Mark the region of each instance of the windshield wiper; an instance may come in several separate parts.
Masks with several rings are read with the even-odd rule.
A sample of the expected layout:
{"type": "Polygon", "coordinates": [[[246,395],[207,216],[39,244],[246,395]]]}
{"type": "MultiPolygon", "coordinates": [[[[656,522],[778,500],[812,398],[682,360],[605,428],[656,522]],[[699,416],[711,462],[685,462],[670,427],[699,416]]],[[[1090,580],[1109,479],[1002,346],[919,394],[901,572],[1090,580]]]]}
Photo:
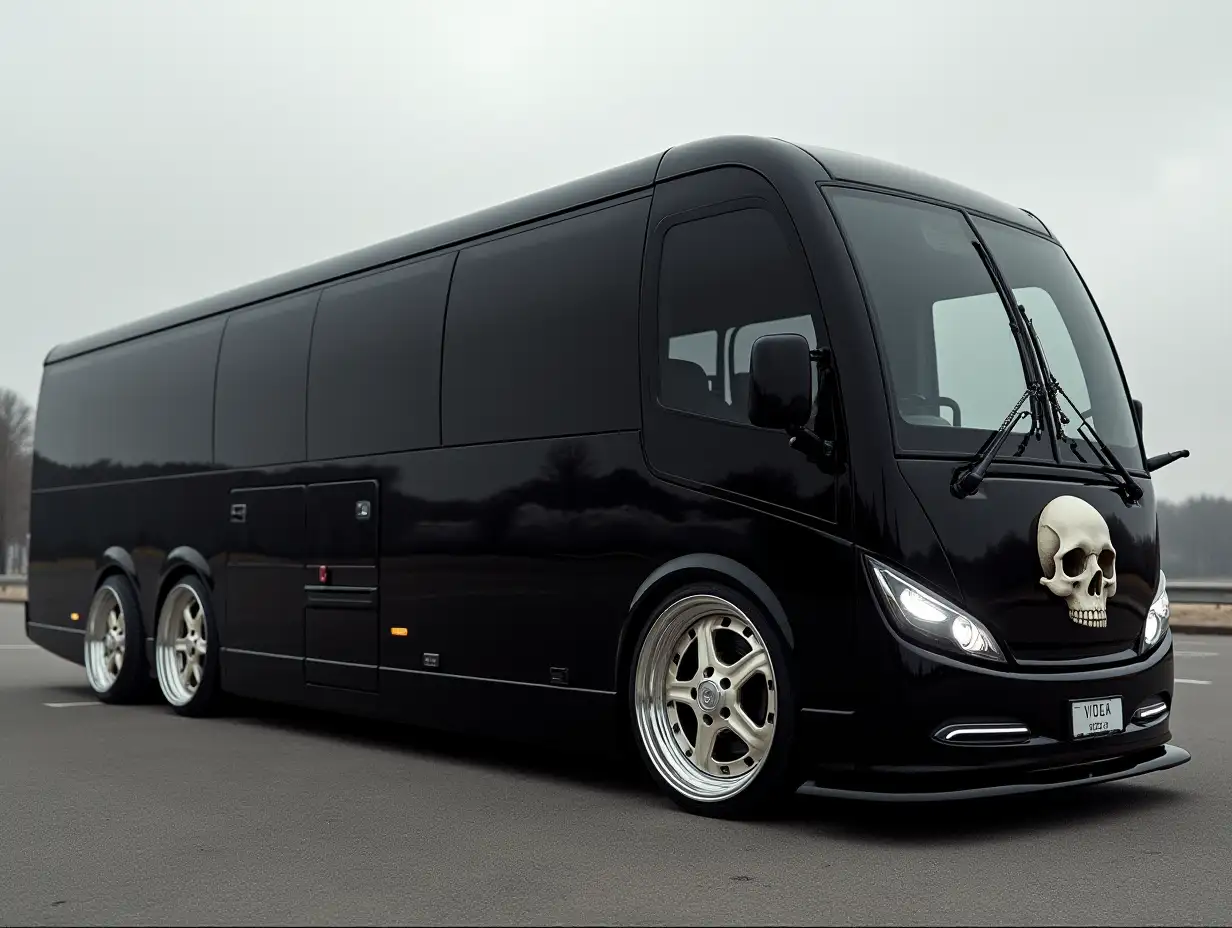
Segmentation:
{"type": "MultiPolygon", "coordinates": [[[[1040,382],[1036,370],[1029,360],[1031,353],[1026,337],[1015,313],[1017,304],[986,248],[980,240],[976,239],[972,242],[990,278],[1007,314],[1007,320],[1025,366],[1025,375],[1027,386],[1026,394],[1031,396],[1030,414],[1032,418],[1032,428],[1027,437],[1033,434],[1038,438],[1042,437],[1043,427],[1042,400],[1043,386],[1040,382]]],[[[1021,455],[1025,449],[1027,438],[1025,438],[1015,456],[1021,455]]]]}
{"type": "Polygon", "coordinates": [[[985,478],[987,471],[1016,424],[1029,415],[1033,425],[1025,434],[1014,456],[1022,456],[1031,437],[1041,438],[1043,431],[1043,417],[1042,413],[1044,388],[1029,360],[1031,355],[1021,326],[1015,314],[1016,305],[983,243],[976,239],[972,243],[980,257],[1008,316],[1007,320],[1026,368],[1027,389],[996,432],[981,447],[970,464],[955,471],[951,486],[951,491],[961,498],[973,494],[985,478]],[[1030,398],[1029,410],[1021,410],[1022,404],[1030,398]]]}
{"type": "MultiPolygon", "coordinates": [[[[1035,402],[1046,403],[1051,414],[1057,437],[1068,444],[1080,461],[1086,462],[1077,449],[1077,442],[1065,435],[1064,426],[1070,421],[1061,408],[1057,398],[1058,394],[1068,401],[1081,420],[1078,432],[1103,460],[1105,467],[1119,477],[1122,484],[1122,497],[1131,505],[1141,499],[1144,492],[1067,395],[1051,372],[1042,345],[1024,308],[1015,298],[1006,281],[982,242],[976,238],[973,244],[991,278],[1010,318],[1010,323],[1025,359],[1030,355],[1034,356],[1037,365],[1027,365],[1032,370],[1028,382],[1028,394],[1034,393],[1032,409],[1036,428],[1041,428],[1042,418],[1036,411],[1035,402]],[[1023,328],[1018,319],[1025,323],[1027,344],[1022,343],[1023,328]],[[1042,388],[1036,375],[1036,369],[1044,380],[1042,388]],[[1082,434],[1083,427],[1089,429],[1090,435],[1082,434]],[[1046,393],[1046,398],[1039,393],[1046,393]]],[[[980,461],[966,472],[956,473],[955,488],[961,477],[968,479],[985,457],[981,454],[980,461]]]]}
{"type": "Polygon", "coordinates": [[[1032,383],[1017,402],[996,433],[986,440],[977,453],[974,461],[956,471],[951,486],[952,492],[961,499],[976,492],[986,475],[988,469],[1009,436],[1015,424],[1028,416],[1032,416],[1035,424],[1033,430],[1026,432],[1015,456],[1021,456],[1033,431],[1040,428],[1039,419],[1035,418],[1035,410],[1040,390],[1038,384],[1032,383]],[[1031,400],[1030,411],[1020,409],[1029,396],[1031,400]]]}
{"type": "MultiPolygon", "coordinates": [[[[1078,449],[1077,442],[1066,435],[1064,428],[1070,421],[1061,408],[1057,396],[1062,396],[1072,406],[1080,421],[1077,431],[1102,459],[1105,469],[1120,478],[1122,496],[1129,506],[1140,500],[1145,493],[1053,376],[1040,340],[1023,306],[1018,302],[982,241],[977,238],[972,241],[1007,313],[1009,323],[1027,370],[1027,389],[997,432],[983,445],[972,463],[956,471],[951,486],[952,491],[962,498],[975,492],[1015,424],[1029,413],[1019,411],[1024,401],[1030,396],[1033,427],[1025,436],[1014,456],[1021,456],[1033,432],[1038,438],[1042,432],[1044,404],[1051,415],[1057,438],[1069,445],[1076,457],[1086,463],[1078,449]]],[[[1159,468],[1177,458],[1161,456],[1147,463],[1159,468]]]]}
{"type": "Polygon", "coordinates": [[[1025,308],[1019,304],[1018,309],[1026,320],[1028,330],[1043,372],[1050,406],[1053,412],[1058,438],[1068,444],[1075,455],[1082,462],[1087,463],[1078,450],[1076,441],[1066,436],[1063,426],[1070,421],[1061,408],[1057,398],[1058,394],[1065,398],[1079,418],[1080,422],[1077,431],[1103,460],[1105,467],[1110,468],[1120,479],[1123,485],[1123,496],[1130,505],[1143,498],[1144,492],[1086,418],[1061,386],[1050,370],[1043,347],[1032,322],[1026,314],[1025,308]],[[1083,427],[1089,431],[1089,435],[1083,434],[1083,427]]]}

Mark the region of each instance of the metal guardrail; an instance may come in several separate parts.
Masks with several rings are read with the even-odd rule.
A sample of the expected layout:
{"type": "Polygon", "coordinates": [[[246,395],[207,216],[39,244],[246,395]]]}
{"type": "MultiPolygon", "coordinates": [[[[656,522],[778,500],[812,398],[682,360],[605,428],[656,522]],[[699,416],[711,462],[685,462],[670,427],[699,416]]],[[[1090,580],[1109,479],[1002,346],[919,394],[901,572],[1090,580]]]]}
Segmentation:
{"type": "Polygon", "coordinates": [[[26,576],[20,575],[10,575],[0,574],[0,604],[9,604],[25,602],[28,596],[28,581],[26,576]]]}
{"type": "Polygon", "coordinates": [[[1232,604],[1232,580],[1177,580],[1167,579],[1167,590],[1169,598],[1173,602],[1189,604],[1232,604]]]}

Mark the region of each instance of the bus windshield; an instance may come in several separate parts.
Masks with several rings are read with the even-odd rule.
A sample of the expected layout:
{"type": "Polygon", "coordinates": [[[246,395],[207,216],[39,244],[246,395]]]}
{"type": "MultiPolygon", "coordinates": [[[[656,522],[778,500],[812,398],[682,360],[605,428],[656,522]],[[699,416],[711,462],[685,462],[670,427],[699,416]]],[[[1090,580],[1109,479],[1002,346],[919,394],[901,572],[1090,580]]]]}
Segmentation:
{"type": "MultiPolygon", "coordinates": [[[[1070,424],[1064,426],[1067,438],[1077,439],[1080,458],[1066,445],[1058,446],[1063,463],[1100,463],[1100,458],[1078,434],[1081,412],[1126,468],[1143,467],[1129,398],[1106,332],[1080,279],[1061,246],[1040,236],[991,220],[975,217],[971,223],[957,210],[878,193],[832,188],[827,191],[872,307],[878,340],[891,391],[899,446],[908,451],[972,453],[998,428],[1026,390],[1027,374],[1004,306],[975,246],[976,229],[1037,333],[1051,371],[1073,404],[1058,398],[1070,424]]],[[[1032,423],[1029,416],[1018,423],[1000,455],[1023,453],[1026,458],[1053,459],[1046,442],[1022,442],[1032,423]]]]}

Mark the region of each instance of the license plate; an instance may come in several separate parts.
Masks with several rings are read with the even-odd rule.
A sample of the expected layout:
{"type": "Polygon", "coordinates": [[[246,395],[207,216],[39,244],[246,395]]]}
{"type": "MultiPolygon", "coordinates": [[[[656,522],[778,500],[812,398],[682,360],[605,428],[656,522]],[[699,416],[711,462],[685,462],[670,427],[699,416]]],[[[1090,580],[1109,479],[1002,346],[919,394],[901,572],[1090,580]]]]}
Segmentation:
{"type": "Polygon", "coordinates": [[[1118,697],[1104,698],[1071,702],[1073,736],[1077,738],[1120,732],[1123,728],[1122,700],[1118,697]]]}

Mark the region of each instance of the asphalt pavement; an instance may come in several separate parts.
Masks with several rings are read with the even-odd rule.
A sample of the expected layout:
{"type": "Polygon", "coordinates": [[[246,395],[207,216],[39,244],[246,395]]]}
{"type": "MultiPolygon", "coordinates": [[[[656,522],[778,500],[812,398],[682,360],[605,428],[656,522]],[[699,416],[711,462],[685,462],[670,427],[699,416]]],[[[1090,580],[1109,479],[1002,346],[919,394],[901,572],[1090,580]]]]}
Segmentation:
{"type": "Polygon", "coordinates": [[[179,718],[164,706],[108,707],[93,701],[81,668],[37,649],[24,637],[18,607],[0,605],[0,923],[7,924],[674,924],[1227,924],[1232,915],[1228,862],[1232,839],[1232,638],[1178,635],[1174,741],[1195,756],[1186,766],[1137,779],[1056,793],[946,805],[862,804],[799,796],[786,816],[766,823],[722,822],[686,815],[656,793],[632,766],[613,770],[600,761],[450,738],[360,721],[254,705],[210,721],[179,718]]]}

